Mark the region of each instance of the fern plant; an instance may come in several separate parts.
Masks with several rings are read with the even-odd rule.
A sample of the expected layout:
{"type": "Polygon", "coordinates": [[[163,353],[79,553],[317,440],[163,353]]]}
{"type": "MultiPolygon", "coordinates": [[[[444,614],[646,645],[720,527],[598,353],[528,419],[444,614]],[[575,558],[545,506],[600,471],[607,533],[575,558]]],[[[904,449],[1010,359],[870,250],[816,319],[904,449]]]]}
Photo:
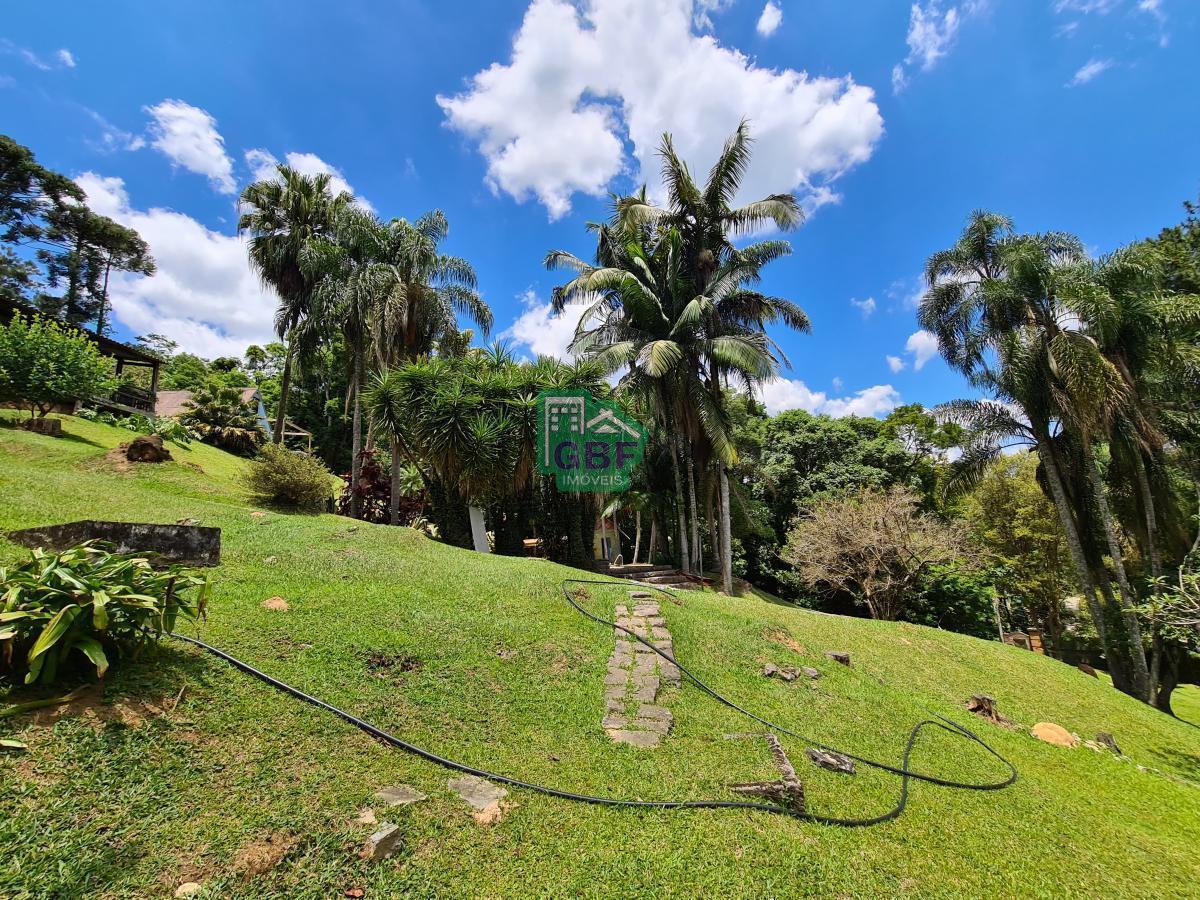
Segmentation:
{"type": "Polygon", "coordinates": [[[30,558],[13,568],[0,568],[0,671],[27,684],[50,684],[77,663],[89,662],[101,678],[115,657],[136,657],[146,645],[157,641],[163,633],[172,631],[179,617],[194,621],[204,616],[208,585],[207,578],[179,565],[156,569],[145,556],[117,554],[100,542],[88,542],[56,554],[34,549],[30,558]]]}

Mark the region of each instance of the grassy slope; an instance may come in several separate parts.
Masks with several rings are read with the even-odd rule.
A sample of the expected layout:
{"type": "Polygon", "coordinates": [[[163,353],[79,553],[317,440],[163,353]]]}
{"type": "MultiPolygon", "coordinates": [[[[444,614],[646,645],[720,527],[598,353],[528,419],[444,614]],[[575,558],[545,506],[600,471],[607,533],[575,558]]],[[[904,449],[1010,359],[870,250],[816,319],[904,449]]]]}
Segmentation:
{"type": "MultiPolygon", "coordinates": [[[[498,826],[478,826],[445,787],[449,772],[385,746],[190,649],[172,644],[156,659],[119,671],[105,687],[105,701],[183,699],[174,710],[129,728],[65,718],[48,727],[17,719],[0,725],[29,743],[28,755],[0,757],[0,897],[165,896],[189,876],[205,882],[214,897],[329,897],[356,883],[371,897],[409,895],[791,896],[996,895],[1186,896],[1200,878],[1200,790],[1089,749],[1063,750],[981,722],[977,728],[1022,771],[1018,785],[998,793],[963,792],[916,784],[907,816],[883,827],[847,831],[741,811],[639,812],[588,807],[513,790],[512,807],[498,826]],[[352,820],[378,787],[401,782],[416,786],[431,798],[391,817],[405,830],[404,847],[392,860],[371,869],[353,855],[367,830],[352,820]],[[272,834],[298,839],[280,865],[258,877],[237,871],[237,852],[272,834]]],[[[764,743],[721,738],[752,726],[688,687],[665,696],[676,717],[675,732],[654,752],[613,745],[600,730],[602,679],[613,636],[565,606],[557,582],[572,572],[545,562],[481,556],[435,544],[407,530],[359,526],[334,516],[252,516],[238,485],[239,462],[206,446],[175,452],[178,463],[119,472],[103,455],[128,433],[72,419],[62,441],[0,427],[0,529],[92,516],[169,522],[187,515],[223,529],[224,548],[205,637],[239,656],[423,746],[463,761],[578,791],[642,797],[728,797],[726,783],[774,777],[764,743]],[[415,656],[417,671],[370,671],[369,652],[415,656]],[[267,612],[258,604],[274,594],[290,601],[289,613],[267,612]]],[[[705,594],[664,605],[679,659],[736,700],[835,745],[884,759],[897,760],[906,731],[927,707],[963,719],[962,703],[973,692],[989,692],[1019,724],[1053,720],[1086,737],[1110,730],[1133,761],[1200,782],[1200,727],[1168,718],[1053,660],[1008,647],[924,628],[827,616],[764,602],[705,594]],[[757,673],[766,661],[815,665],[826,673],[816,684],[766,681],[757,673]],[[850,650],[854,670],[826,663],[826,649],[850,650]],[[795,638],[803,655],[767,638],[777,630],[795,638]]],[[[803,761],[803,744],[787,741],[815,812],[848,816],[876,814],[892,804],[897,780],[868,771],[851,778],[824,773],[803,761]]],[[[923,739],[913,761],[924,770],[987,780],[999,771],[979,751],[938,731],[923,739]]],[[[608,612],[622,591],[597,589],[589,603],[608,612]]],[[[1200,724],[1195,695],[1180,704],[1200,724]]],[[[0,560],[22,552],[0,539],[0,560]]]]}

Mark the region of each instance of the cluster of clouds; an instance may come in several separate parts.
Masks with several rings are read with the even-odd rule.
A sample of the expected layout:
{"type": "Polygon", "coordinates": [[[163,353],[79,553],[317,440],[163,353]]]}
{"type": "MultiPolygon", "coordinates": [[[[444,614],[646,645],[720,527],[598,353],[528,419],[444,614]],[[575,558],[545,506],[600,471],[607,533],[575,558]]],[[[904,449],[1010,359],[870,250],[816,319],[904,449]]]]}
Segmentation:
{"type": "MultiPolygon", "coordinates": [[[[969,22],[987,12],[992,6],[991,0],[962,0],[958,2],[944,2],[940,0],[917,0],[911,4],[906,40],[908,52],[905,58],[894,66],[892,72],[892,91],[898,95],[907,88],[914,72],[931,70],[951,51],[963,27],[969,22]]],[[[1167,17],[1163,8],[1164,0],[1051,0],[1052,11],[1066,20],[1057,30],[1058,36],[1071,36],[1078,31],[1081,19],[1088,16],[1104,16],[1120,9],[1134,16],[1148,16],[1157,29],[1159,45],[1166,46],[1170,39],[1166,29],[1167,17]]],[[[1093,57],[1079,67],[1066,84],[1067,88],[1085,85],[1117,64],[1114,59],[1102,57],[1093,57]]]]}
{"type": "MultiPolygon", "coordinates": [[[[797,70],[762,68],[740,51],[722,45],[703,28],[724,4],[691,0],[593,0],[581,6],[567,0],[532,0],[513,40],[510,61],[494,63],[471,77],[462,93],[437,97],[449,125],[472,141],[486,161],[488,186],[521,201],[533,198],[544,206],[552,221],[569,213],[574,195],[603,196],[618,176],[659,189],[657,150],[662,133],[670,132],[683,159],[712,161],[743,117],[749,119],[755,140],[755,164],[743,184],[742,200],[784,189],[794,190],[810,210],[838,198],[834,186],[839,176],[870,157],[884,130],[873,89],[845,77],[817,77],[797,70]]],[[[777,3],[768,3],[759,20],[760,32],[770,34],[783,18],[777,3]]]]}
{"type": "Polygon", "coordinates": [[[898,94],[907,87],[914,70],[929,71],[949,52],[956,40],[963,24],[986,10],[988,6],[988,0],[965,0],[961,3],[943,7],[939,0],[919,0],[912,4],[906,40],[908,53],[904,60],[893,67],[892,74],[893,92],[898,94]]]}
{"type": "MultiPolygon", "coordinates": [[[[110,299],[117,318],[136,333],[164,333],[176,340],[182,349],[207,357],[242,354],[248,344],[272,341],[276,296],[261,284],[249,266],[245,238],[213,230],[187,214],[163,207],[138,208],[131,203],[123,178],[106,177],[90,171],[76,177],[92,209],[138,231],[149,246],[158,266],[153,277],[117,275],[110,284],[110,299]]],[[[102,129],[101,149],[134,151],[149,148],[161,153],[175,168],[204,177],[216,194],[235,196],[241,183],[275,177],[276,156],[262,147],[245,150],[241,167],[229,153],[215,116],[180,99],[167,99],[144,109],[148,119],[144,134],[131,134],[111,125],[99,114],[88,112],[102,129]]],[[[284,162],[305,174],[329,173],[333,190],[355,191],[340,171],[315,154],[294,151],[284,154],[284,162]]]]}

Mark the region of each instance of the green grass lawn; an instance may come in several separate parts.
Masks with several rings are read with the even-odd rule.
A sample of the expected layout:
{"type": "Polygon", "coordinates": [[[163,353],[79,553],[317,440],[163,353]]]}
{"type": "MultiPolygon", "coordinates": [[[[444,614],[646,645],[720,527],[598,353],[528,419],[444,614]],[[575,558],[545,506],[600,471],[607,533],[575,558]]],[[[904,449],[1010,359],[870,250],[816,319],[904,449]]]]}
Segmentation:
{"type": "MultiPolygon", "coordinates": [[[[636,811],[590,807],[513,789],[502,822],[480,826],[445,784],[452,773],[387,746],[188,647],[169,642],[159,655],[113,672],[104,687],[104,723],[92,715],[0,720],[0,735],[26,741],[28,754],[0,756],[0,897],[169,897],[181,881],[201,881],[205,897],[335,897],[358,885],[368,896],[847,897],[922,896],[1195,896],[1200,871],[1200,690],[1181,690],[1174,720],[1059,662],[1021,650],[922,627],[828,616],[749,597],[693,593],[663,606],[680,660],[728,696],[804,733],[864,755],[897,762],[909,727],[931,709],[967,722],[964,703],[972,693],[990,693],[1019,730],[968,721],[1021,771],[1017,785],[998,793],[964,792],[915,783],[907,815],[881,827],[848,831],[747,811],[636,811]],[[402,826],[403,846],[391,859],[371,867],[355,855],[371,828],[354,822],[377,788],[399,783],[415,786],[430,799],[385,817],[402,826]],[[1129,758],[1041,744],[1026,729],[1051,720],[1087,738],[1111,731],[1129,758]],[[764,662],[819,667],[824,678],[788,684],[759,675],[764,662]],[[247,859],[270,842],[288,849],[273,866],[253,866],[247,859]],[[834,648],[853,654],[849,671],[822,657],[834,648]]],[[[614,745],[601,730],[603,679],[613,634],[574,612],[560,597],[559,581],[575,572],[546,562],[485,556],[439,545],[410,530],[356,524],[336,516],[253,515],[237,477],[244,463],[199,443],[164,465],[121,466],[105,454],[130,433],[70,418],[59,441],[0,426],[0,529],[93,517],[171,522],[186,516],[223,529],[223,551],[203,637],[271,673],[429,749],[475,765],[576,791],[639,798],[732,798],[729,783],[776,777],[765,742],[722,738],[754,727],[686,685],[659,697],[675,714],[675,729],[656,751],[614,745]],[[288,612],[265,611],[260,602],[278,594],[291,604],[288,612]]],[[[809,765],[801,741],[784,739],[815,813],[867,817],[893,805],[898,779],[868,770],[847,778],[809,765]]],[[[957,778],[990,780],[1005,773],[976,746],[931,729],[913,754],[916,768],[957,778]]],[[[589,607],[609,615],[624,589],[591,589],[589,607]]],[[[0,539],[0,561],[27,552],[0,539]]]]}

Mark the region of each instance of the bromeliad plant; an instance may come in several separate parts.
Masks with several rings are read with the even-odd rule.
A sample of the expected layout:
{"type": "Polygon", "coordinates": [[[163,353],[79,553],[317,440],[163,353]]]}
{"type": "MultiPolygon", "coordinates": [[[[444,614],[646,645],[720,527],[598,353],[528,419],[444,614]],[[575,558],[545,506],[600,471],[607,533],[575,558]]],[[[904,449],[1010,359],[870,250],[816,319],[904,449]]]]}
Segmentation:
{"type": "Polygon", "coordinates": [[[51,684],[70,667],[87,659],[101,678],[110,666],[110,658],[136,656],[146,646],[172,630],[179,616],[193,621],[204,616],[208,579],[180,566],[155,569],[144,556],[116,554],[99,542],[88,542],[55,555],[36,548],[28,560],[10,569],[0,567],[0,672],[12,679],[22,678],[25,684],[51,684]]]}

